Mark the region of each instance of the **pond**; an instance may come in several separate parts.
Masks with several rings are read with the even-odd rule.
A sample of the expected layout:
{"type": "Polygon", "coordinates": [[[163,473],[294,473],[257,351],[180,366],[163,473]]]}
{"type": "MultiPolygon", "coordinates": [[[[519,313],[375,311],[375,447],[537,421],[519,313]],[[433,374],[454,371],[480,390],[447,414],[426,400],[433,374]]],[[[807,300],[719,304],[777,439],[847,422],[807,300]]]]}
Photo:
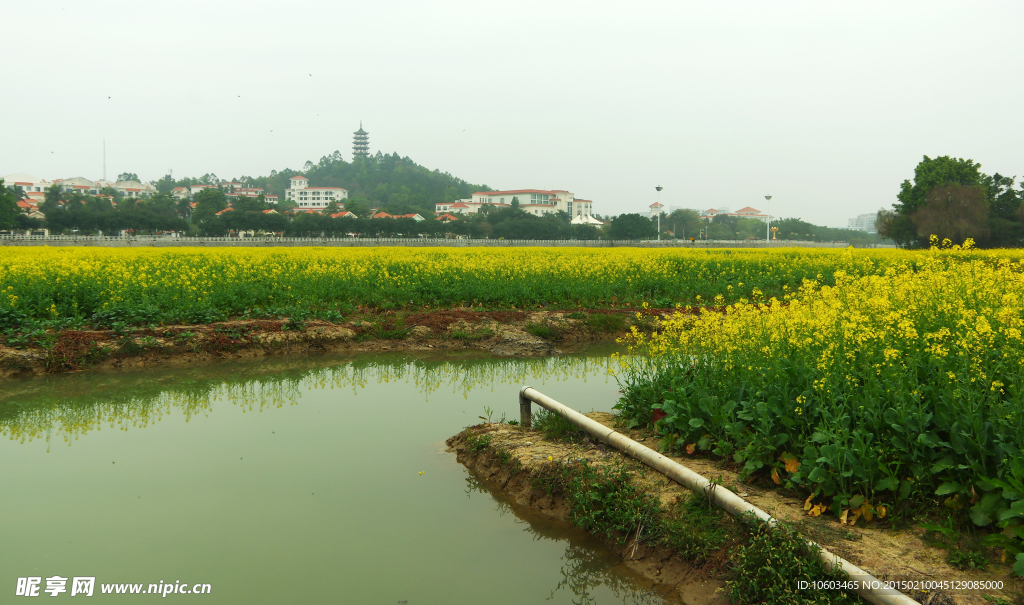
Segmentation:
{"type": "Polygon", "coordinates": [[[0,475],[1,590],[8,595],[19,578],[42,577],[39,596],[46,596],[47,578],[67,578],[65,597],[70,597],[75,577],[93,577],[96,602],[152,599],[152,595],[102,594],[104,590],[158,590],[180,600],[195,596],[162,588],[170,584],[203,592],[204,603],[580,603],[663,603],[644,581],[630,574],[597,540],[569,526],[519,509],[474,479],[445,449],[444,440],[489,413],[493,419],[518,417],[517,388],[526,383],[580,410],[609,411],[617,397],[617,383],[608,373],[610,349],[597,348],[582,354],[539,359],[419,358],[402,355],[276,359],[215,364],[203,367],[53,376],[5,382],[0,397],[0,475]]]}

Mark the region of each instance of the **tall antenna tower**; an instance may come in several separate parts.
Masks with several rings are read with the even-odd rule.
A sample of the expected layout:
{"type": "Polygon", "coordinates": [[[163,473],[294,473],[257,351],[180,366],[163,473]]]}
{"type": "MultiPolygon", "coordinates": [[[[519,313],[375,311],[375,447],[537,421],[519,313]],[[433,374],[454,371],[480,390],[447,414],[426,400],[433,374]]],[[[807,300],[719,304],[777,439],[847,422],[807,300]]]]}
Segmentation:
{"type": "Polygon", "coordinates": [[[103,140],[103,171],[102,176],[103,180],[107,180],[106,175],[106,165],[105,144],[105,137],[103,140]]]}

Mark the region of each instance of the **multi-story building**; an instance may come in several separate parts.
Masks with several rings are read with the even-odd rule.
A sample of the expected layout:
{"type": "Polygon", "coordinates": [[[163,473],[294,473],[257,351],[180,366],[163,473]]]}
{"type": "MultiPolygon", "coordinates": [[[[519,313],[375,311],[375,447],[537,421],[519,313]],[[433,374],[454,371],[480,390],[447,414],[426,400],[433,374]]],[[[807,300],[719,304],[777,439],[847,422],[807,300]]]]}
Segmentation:
{"type": "Polygon", "coordinates": [[[290,178],[290,187],[286,191],[286,199],[295,203],[301,210],[310,209],[321,213],[330,203],[335,202],[343,209],[343,200],[348,197],[348,191],[340,187],[308,187],[309,179],[301,175],[297,175],[290,178]]]}
{"type": "Polygon", "coordinates": [[[123,181],[113,182],[102,179],[93,181],[80,176],[66,179],[54,179],[53,184],[59,185],[62,191],[70,193],[72,192],[84,195],[99,195],[106,188],[111,188],[119,192],[124,198],[137,198],[150,197],[157,192],[153,185],[136,181],[123,181]]]}
{"type": "Polygon", "coordinates": [[[8,187],[20,187],[24,194],[25,198],[37,204],[42,202],[45,197],[45,190],[52,184],[45,180],[23,173],[15,173],[3,177],[4,185],[8,187]]]}
{"type": "Polygon", "coordinates": [[[876,225],[878,213],[874,213],[857,215],[857,217],[848,219],[848,229],[862,231],[869,233],[877,233],[877,225],[876,225]]]}
{"type": "Polygon", "coordinates": [[[521,210],[539,216],[556,213],[560,211],[565,212],[572,217],[581,216],[589,216],[592,212],[592,200],[576,199],[572,193],[562,190],[546,190],[525,189],[504,191],[476,192],[472,197],[449,203],[435,203],[435,214],[476,214],[483,206],[510,207],[514,199],[517,201],[521,210]]]}

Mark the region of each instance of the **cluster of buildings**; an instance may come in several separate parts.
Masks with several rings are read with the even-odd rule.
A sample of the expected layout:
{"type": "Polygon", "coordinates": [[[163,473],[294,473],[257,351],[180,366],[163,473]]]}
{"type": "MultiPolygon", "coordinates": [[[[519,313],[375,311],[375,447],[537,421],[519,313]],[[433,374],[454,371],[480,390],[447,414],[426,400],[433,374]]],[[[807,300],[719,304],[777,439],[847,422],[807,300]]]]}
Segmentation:
{"type": "Polygon", "coordinates": [[[178,199],[185,199],[196,195],[205,189],[214,189],[221,188],[229,199],[238,198],[257,198],[262,194],[266,202],[272,204],[277,204],[279,200],[277,195],[266,195],[263,188],[249,187],[243,184],[235,182],[229,183],[223,182],[219,186],[211,185],[193,185],[174,188],[171,192],[174,197],[178,199]]]}
{"type": "MultiPolygon", "coordinates": [[[[766,223],[768,223],[773,217],[757,209],[747,206],[735,212],[731,212],[728,207],[713,208],[701,211],[699,211],[700,218],[707,221],[711,221],[715,216],[725,216],[754,219],[766,223]]],[[[651,218],[654,218],[664,211],[665,205],[656,202],[650,205],[651,218]]]]}
{"type": "Polygon", "coordinates": [[[156,189],[153,185],[136,181],[111,181],[104,179],[94,181],[80,177],[48,181],[22,173],[17,173],[2,177],[6,186],[12,187],[16,186],[20,187],[24,193],[24,200],[38,204],[44,200],[47,189],[56,184],[65,192],[96,196],[101,194],[104,189],[111,188],[127,198],[139,198],[148,197],[156,193],[156,189]]]}
{"type": "Polygon", "coordinates": [[[483,207],[508,208],[516,204],[520,210],[538,216],[564,212],[570,216],[572,224],[588,224],[599,225],[604,223],[592,216],[592,200],[578,199],[570,192],[563,190],[522,189],[516,190],[481,192],[474,193],[471,198],[462,199],[449,203],[435,203],[435,214],[444,220],[457,220],[456,215],[469,215],[478,213],[483,207]]]}

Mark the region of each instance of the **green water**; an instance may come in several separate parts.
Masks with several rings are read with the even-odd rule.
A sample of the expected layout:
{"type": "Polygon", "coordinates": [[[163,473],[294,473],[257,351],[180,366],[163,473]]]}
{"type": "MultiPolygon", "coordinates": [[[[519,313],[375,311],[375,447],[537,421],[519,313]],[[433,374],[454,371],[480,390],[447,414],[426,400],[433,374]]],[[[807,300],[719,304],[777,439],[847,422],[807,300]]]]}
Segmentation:
{"type": "Polygon", "coordinates": [[[628,574],[594,539],[572,528],[515,508],[475,480],[444,448],[444,441],[491,408],[494,419],[518,416],[517,388],[525,383],[583,411],[611,409],[618,387],[608,372],[607,350],[584,355],[530,360],[456,358],[427,360],[401,356],[269,360],[128,373],[84,374],[3,382],[0,392],[0,462],[0,603],[13,601],[18,577],[53,577],[96,577],[95,602],[152,601],[157,595],[101,594],[101,584],[175,584],[210,583],[210,595],[168,594],[166,598],[211,603],[468,603],[662,603],[645,584],[628,574]]]}

